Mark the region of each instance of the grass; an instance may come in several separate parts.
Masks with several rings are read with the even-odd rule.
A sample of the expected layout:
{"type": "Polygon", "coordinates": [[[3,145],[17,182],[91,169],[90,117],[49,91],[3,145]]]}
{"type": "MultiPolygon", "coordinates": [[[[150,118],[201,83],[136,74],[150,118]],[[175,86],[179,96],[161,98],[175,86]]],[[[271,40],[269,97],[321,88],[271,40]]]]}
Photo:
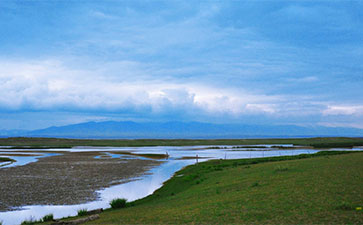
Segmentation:
{"type": "MultiPolygon", "coordinates": [[[[54,221],[54,217],[53,214],[50,214],[46,215],[42,218],[38,220],[37,220],[33,217],[31,216],[29,219],[22,222],[21,225],[30,225],[39,224],[41,223],[54,221]]],[[[0,224],[1,225],[1,222],[0,224]]]]}
{"type": "Polygon", "coordinates": [[[123,199],[117,198],[119,199],[113,199],[110,203],[111,208],[114,209],[121,208],[125,208],[126,206],[127,200],[122,198],[123,199]]]}
{"type": "Polygon", "coordinates": [[[198,139],[137,139],[133,140],[123,139],[72,139],[48,138],[32,138],[18,137],[16,138],[0,138],[0,146],[14,146],[17,148],[33,149],[38,148],[69,148],[75,146],[99,146],[120,147],[143,146],[181,146],[204,145],[244,145],[267,144],[289,144],[309,146],[317,148],[350,147],[355,146],[363,146],[363,138],[357,138],[334,137],[326,138],[296,138],[274,139],[210,139],[206,140],[198,139]]]}
{"type": "Polygon", "coordinates": [[[214,160],[189,166],[178,172],[159,189],[149,196],[143,199],[128,203],[126,208],[120,209],[111,209],[102,213],[99,220],[92,221],[87,224],[208,224],[347,224],[363,224],[363,216],[361,208],[363,203],[363,153],[359,152],[344,154],[345,152],[320,152],[316,154],[252,159],[228,160],[214,160]]]}
{"type": "Polygon", "coordinates": [[[88,210],[86,209],[80,209],[77,211],[77,215],[80,216],[84,216],[88,214],[88,210]]]}
{"type": "Polygon", "coordinates": [[[35,220],[34,217],[31,216],[29,219],[22,222],[21,225],[31,225],[40,223],[44,222],[40,219],[41,220],[35,220]]]}
{"type": "Polygon", "coordinates": [[[55,220],[54,219],[54,218],[53,214],[47,214],[49,215],[45,215],[42,219],[43,222],[47,222],[55,220]]]}
{"type": "Polygon", "coordinates": [[[278,165],[275,169],[275,172],[285,172],[289,170],[289,168],[285,166],[278,165]]]}

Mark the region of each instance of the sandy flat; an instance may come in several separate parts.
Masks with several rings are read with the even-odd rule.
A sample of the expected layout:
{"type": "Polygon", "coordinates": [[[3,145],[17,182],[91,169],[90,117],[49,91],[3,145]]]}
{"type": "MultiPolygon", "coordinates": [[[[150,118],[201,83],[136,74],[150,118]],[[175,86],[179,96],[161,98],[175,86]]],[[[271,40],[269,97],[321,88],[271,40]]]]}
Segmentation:
{"type": "Polygon", "coordinates": [[[5,168],[0,168],[0,191],[1,195],[0,202],[0,211],[6,211],[13,207],[18,207],[26,205],[36,205],[40,204],[45,205],[79,204],[94,200],[98,197],[95,191],[116,184],[121,183],[143,174],[152,167],[160,164],[162,162],[154,160],[128,159],[94,157],[103,154],[102,152],[66,152],[61,155],[49,157],[41,158],[36,162],[22,166],[5,168]]]}

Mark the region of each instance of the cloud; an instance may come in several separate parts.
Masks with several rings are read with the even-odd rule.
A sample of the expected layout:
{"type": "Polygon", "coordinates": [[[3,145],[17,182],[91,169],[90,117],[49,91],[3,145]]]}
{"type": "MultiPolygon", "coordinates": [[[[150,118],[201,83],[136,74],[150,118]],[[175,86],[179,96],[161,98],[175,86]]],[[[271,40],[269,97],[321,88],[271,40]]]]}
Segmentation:
{"type": "Polygon", "coordinates": [[[331,105],[333,106],[328,106],[328,108],[327,109],[323,111],[323,115],[348,115],[363,116],[363,105],[331,105]]]}
{"type": "Polygon", "coordinates": [[[219,88],[198,83],[184,83],[173,81],[165,81],[157,78],[145,80],[141,79],[147,71],[139,70],[139,78],[134,67],[137,63],[121,62],[122,74],[129,78],[123,79],[122,76],[115,77],[111,75],[98,74],[104,70],[82,70],[69,68],[60,61],[54,60],[45,60],[43,61],[20,62],[4,61],[0,62],[0,106],[4,110],[93,110],[109,112],[128,110],[134,111],[148,110],[144,113],[161,113],[176,109],[184,111],[204,111],[208,113],[224,113],[238,115],[253,113],[274,113],[273,106],[270,102],[279,98],[275,96],[268,96],[249,93],[241,89],[219,88]],[[130,73],[135,76],[130,78],[130,73]],[[124,65],[132,65],[130,68],[124,65]]]}
{"type": "MultiPolygon", "coordinates": [[[[0,109],[4,112],[44,111],[85,112],[98,112],[100,117],[104,113],[118,113],[148,117],[152,115],[157,116],[173,116],[189,120],[197,116],[201,117],[204,115],[206,119],[225,116],[236,119],[251,115],[277,118],[314,116],[345,115],[362,114],[363,106],[332,106],[322,101],[317,101],[315,96],[283,94],[276,95],[260,92],[251,92],[248,88],[219,85],[211,83],[198,82],[194,80],[166,79],[158,76],[154,77],[149,75],[153,70],[155,65],[145,65],[139,62],[123,61],[97,65],[93,65],[88,69],[75,68],[60,60],[50,59],[37,61],[0,61],[0,109]]],[[[315,82],[315,77],[304,77],[294,82],[315,82]]]]}

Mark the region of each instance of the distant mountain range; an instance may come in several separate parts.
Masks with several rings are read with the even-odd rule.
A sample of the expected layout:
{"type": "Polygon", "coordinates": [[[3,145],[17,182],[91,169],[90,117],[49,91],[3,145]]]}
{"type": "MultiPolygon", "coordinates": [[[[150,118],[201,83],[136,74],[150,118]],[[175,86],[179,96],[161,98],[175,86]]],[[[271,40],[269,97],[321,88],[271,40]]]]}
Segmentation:
{"type": "Polygon", "coordinates": [[[146,122],[140,123],[128,121],[119,122],[113,121],[105,122],[91,122],[55,127],[55,126],[44,129],[30,131],[18,130],[0,130],[0,136],[5,137],[23,136],[26,137],[48,137],[71,138],[123,138],[127,139],[150,138],[242,138],[287,137],[344,136],[351,137],[363,137],[363,129],[349,128],[324,127],[322,126],[306,127],[290,125],[253,125],[231,124],[218,124],[194,122],[146,122]]]}

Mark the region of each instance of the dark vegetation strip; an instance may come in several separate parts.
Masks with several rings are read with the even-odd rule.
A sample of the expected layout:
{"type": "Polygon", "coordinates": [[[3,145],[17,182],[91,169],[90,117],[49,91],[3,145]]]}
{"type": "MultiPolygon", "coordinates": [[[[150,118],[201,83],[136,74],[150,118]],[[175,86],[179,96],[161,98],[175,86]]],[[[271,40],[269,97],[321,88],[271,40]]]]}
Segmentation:
{"type": "Polygon", "coordinates": [[[207,159],[211,157],[207,157],[193,156],[183,156],[185,157],[177,158],[177,160],[182,160],[197,159],[207,159]]]}
{"type": "Polygon", "coordinates": [[[16,146],[12,146],[5,149],[44,149],[55,148],[66,149],[74,147],[69,145],[68,146],[64,145],[66,146],[57,146],[59,145],[51,146],[36,145],[30,146],[31,145],[27,146],[18,146],[14,145],[16,146]]]}
{"type": "Polygon", "coordinates": [[[116,147],[161,146],[182,146],[205,145],[246,145],[269,144],[288,144],[308,146],[316,148],[325,148],[344,147],[350,148],[354,146],[363,146],[363,138],[348,138],[342,137],[320,138],[296,138],[274,139],[204,139],[206,140],[198,139],[136,139],[132,140],[126,139],[72,139],[50,138],[32,138],[19,137],[15,138],[0,138],[0,146],[14,146],[11,148],[39,149],[48,148],[70,148],[75,146],[116,147]]]}
{"type": "Polygon", "coordinates": [[[25,157],[34,156],[42,156],[42,154],[21,154],[17,153],[19,154],[15,153],[1,153],[2,156],[21,156],[25,157]]]}
{"type": "Polygon", "coordinates": [[[167,154],[139,154],[130,152],[122,151],[113,151],[112,153],[116,154],[129,155],[133,156],[137,156],[153,159],[165,159],[169,157],[167,154]]]}
{"type": "Polygon", "coordinates": [[[16,160],[10,158],[4,157],[0,157],[0,162],[15,162],[16,160]]]}

